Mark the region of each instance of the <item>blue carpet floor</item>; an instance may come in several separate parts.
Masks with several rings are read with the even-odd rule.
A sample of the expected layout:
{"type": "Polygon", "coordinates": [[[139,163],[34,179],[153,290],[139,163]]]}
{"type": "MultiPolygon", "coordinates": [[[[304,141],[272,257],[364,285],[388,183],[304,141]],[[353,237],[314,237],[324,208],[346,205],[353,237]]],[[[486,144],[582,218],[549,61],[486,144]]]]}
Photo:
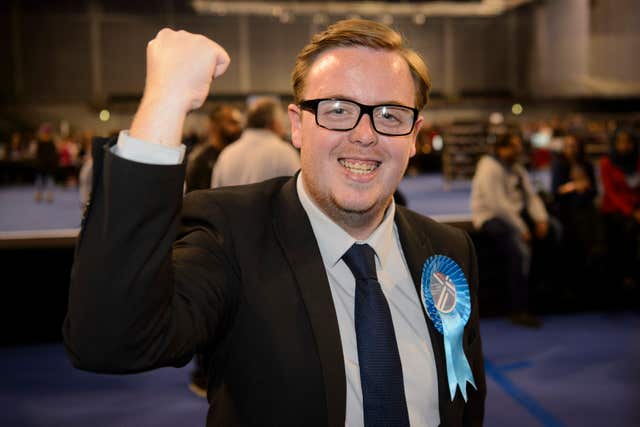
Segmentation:
{"type": "MultiPolygon", "coordinates": [[[[33,186],[25,185],[17,186],[0,187],[0,232],[43,230],[70,229],[79,227],[82,212],[77,188],[73,187],[64,188],[59,186],[55,188],[55,198],[53,203],[35,203],[34,198],[35,190],[33,186]]],[[[445,220],[449,217],[470,218],[469,198],[470,194],[470,181],[457,181],[446,184],[441,174],[430,174],[404,178],[399,188],[407,200],[408,207],[422,214],[445,220]]],[[[532,175],[532,179],[538,188],[548,188],[549,175],[546,170],[532,175]]]]}
{"type": "Polygon", "coordinates": [[[0,187],[0,232],[71,229],[80,227],[82,208],[77,188],[56,186],[54,192],[54,202],[39,202],[34,201],[35,187],[26,185],[0,187]]]}
{"type": "MultiPolygon", "coordinates": [[[[640,368],[640,313],[627,312],[612,314],[587,314],[547,317],[541,330],[528,330],[513,326],[501,319],[482,319],[482,332],[486,361],[488,390],[485,425],[489,427],[515,426],[522,427],[598,427],[602,426],[633,427],[640,426],[640,368]]],[[[195,397],[186,389],[190,366],[180,369],[164,369],[142,374],[126,376],[97,375],[76,370],[71,367],[60,344],[0,349],[0,426],[23,427],[60,426],[71,427],[204,426],[207,407],[205,400],[195,397]]]]}
{"type": "MultiPolygon", "coordinates": [[[[79,227],[81,219],[82,211],[77,188],[71,187],[67,188],[58,186],[54,190],[55,197],[52,203],[43,202],[37,203],[34,199],[35,187],[27,185],[0,187],[0,232],[70,229],[79,227]]],[[[468,202],[470,187],[469,183],[456,184],[451,190],[445,191],[441,175],[423,175],[418,177],[407,178],[402,182],[400,189],[407,199],[409,206],[413,209],[426,215],[434,216],[443,215],[456,215],[469,216],[469,209],[468,202]]]]}

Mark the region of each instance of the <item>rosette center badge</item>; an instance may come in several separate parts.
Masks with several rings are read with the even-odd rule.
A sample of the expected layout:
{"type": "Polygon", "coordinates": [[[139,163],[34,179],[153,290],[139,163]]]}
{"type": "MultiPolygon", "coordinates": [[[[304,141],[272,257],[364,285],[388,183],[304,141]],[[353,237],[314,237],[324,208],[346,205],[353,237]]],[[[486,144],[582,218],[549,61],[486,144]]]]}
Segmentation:
{"type": "Polygon", "coordinates": [[[456,307],[456,288],[450,277],[438,271],[434,271],[431,276],[431,293],[436,309],[442,313],[451,313],[456,307]]]}

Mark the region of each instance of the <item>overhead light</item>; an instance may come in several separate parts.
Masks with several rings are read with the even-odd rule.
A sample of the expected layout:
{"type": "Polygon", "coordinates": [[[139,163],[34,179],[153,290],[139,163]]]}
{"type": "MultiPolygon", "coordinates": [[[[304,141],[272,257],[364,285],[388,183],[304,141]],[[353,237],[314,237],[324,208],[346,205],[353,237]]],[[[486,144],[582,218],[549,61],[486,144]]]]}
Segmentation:
{"type": "Polygon", "coordinates": [[[285,24],[293,21],[294,17],[292,13],[288,11],[283,11],[280,15],[279,19],[281,23],[285,24]]]}
{"type": "Polygon", "coordinates": [[[323,13],[317,13],[313,15],[313,23],[317,25],[323,25],[327,23],[329,19],[327,15],[323,13]]]}
{"type": "Polygon", "coordinates": [[[495,125],[499,125],[503,123],[504,121],[504,117],[502,113],[498,112],[494,112],[490,114],[489,119],[490,124],[495,125]]]}
{"type": "Polygon", "coordinates": [[[423,25],[426,21],[426,17],[424,14],[420,13],[415,15],[414,14],[413,20],[416,25],[423,25]]]}
{"type": "Polygon", "coordinates": [[[444,141],[441,135],[434,135],[432,139],[432,145],[434,150],[436,151],[440,151],[443,149],[444,145],[444,141]]]}
{"type": "Polygon", "coordinates": [[[523,112],[523,108],[521,104],[517,103],[515,105],[514,103],[511,110],[514,115],[518,116],[522,114],[523,112]]]}
{"type": "Polygon", "coordinates": [[[274,17],[279,17],[281,16],[283,12],[283,8],[279,6],[275,6],[271,8],[271,15],[274,17]]]}
{"type": "Polygon", "coordinates": [[[457,2],[453,1],[394,2],[386,1],[340,1],[334,0],[284,1],[245,1],[241,0],[227,1],[205,0],[189,0],[196,13],[207,14],[217,14],[224,7],[224,13],[235,15],[260,15],[264,16],[273,15],[272,10],[276,8],[285,8],[297,16],[311,16],[317,13],[345,16],[352,14],[360,16],[381,16],[388,13],[395,17],[402,17],[418,19],[416,23],[420,24],[422,19],[414,17],[418,14],[442,17],[450,16],[455,17],[477,16],[482,17],[498,16],[508,11],[534,1],[535,0],[490,0],[457,2]]]}
{"type": "Polygon", "coordinates": [[[394,16],[388,13],[381,16],[381,22],[385,24],[386,25],[392,25],[394,21],[394,16]]]}

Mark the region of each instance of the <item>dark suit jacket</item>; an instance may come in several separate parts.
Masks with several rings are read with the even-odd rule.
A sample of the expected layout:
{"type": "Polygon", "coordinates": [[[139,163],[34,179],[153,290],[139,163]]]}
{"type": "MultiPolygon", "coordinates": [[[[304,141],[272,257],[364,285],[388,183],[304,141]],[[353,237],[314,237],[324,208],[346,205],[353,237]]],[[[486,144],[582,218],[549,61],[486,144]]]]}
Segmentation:
{"type": "MultiPolygon", "coordinates": [[[[65,343],[73,364],[78,368],[107,373],[134,373],[164,366],[184,366],[197,350],[206,353],[210,368],[208,425],[340,426],[345,422],[346,382],[338,325],[329,286],[314,233],[297,195],[294,178],[280,178],[249,186],[192,192],[182,200],[183,165],[165,166],[138,164],[110,154],[108,141],[95,141],[93,194],[78,242],[72,274],[68,314],[64,326],[65,343]]],[[[452,403],[448,393],[443,339],[426,316],[438,373],[441,425],[446,426],[481,425],[483,416],[485,384],[478,319],[476,258],[471,241],[462,231],[442,225],[398,206],[395,220],[408,264],[418,290],[423,263],[432,254],[450,255],[463,269],[471,288],[473,311],[464,332],[463,345],[479,390],[468,388],[469,400],[465,403],[459,392],[452,403]]]]}
{"type": "Polygon", "coordinates": [[[213,146],[207,141],[206,141],[195,147],[188,157],[185,180],[186,182],[186,193],[196,190],[201,189],[207,189],[211,188],[211,183],[213,168],[221,151],[217,148],[213,146]]]}

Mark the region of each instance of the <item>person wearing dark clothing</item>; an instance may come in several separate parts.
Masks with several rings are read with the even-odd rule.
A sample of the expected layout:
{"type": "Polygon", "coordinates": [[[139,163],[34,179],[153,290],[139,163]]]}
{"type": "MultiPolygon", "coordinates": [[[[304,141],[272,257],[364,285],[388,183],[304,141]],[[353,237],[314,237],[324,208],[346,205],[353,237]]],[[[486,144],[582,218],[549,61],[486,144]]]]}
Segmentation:
{"type": "Polygon", "coordinates": [[[585,299],[589,293],[584,291],[584,284],[595,286],[602,268],[601,262],[604,251],[604,231],[600,216],[594,202],[597,195],[597,184],[593,164],[585,157],[583,142],[573,134],[568,134],[563,137],[562,151],[554,155],[551,168],[552,178],[551,188],[553,197],[551,208],[553,213],[560,221],[563,227],[562,245],[564,262],[567,267],[560,272],[563,276],[562,282],[566,292],[566,296],[572,300],[585,299]]]}
{"type": "Polygon", "coordinates": [[[35,182],[36,188],[35,200],[39,202],[43,200],[43,196],[49,202],[53,202],[53,187],[55,183],[55,176],[58,166],[58,153],[53,138],[53,127],[49,124],[45,124],[41,126],[36,144],[35,168],[36,172],[35,182]]]}
{"type": "Polygon", "coordinates": [[[554,202],[563,207],[574,207],[593,206],[594,200],[597,195],[596,179],[593,166],[586,158],[582,141],[573,135],[568,135],[563,138],[563,145],[562,152],[554,157],[552,163],[552,192],[554,196],[554,202]]]}
{"type": "Polygon", "coordinates": [[[228,145],[237,140],[242,135],[242,129],[240,117],[240,112],[236,109],[228,105],[220,105],[215,107],[210,116],[210,124],[209,133],[206,141],[195,146],[189,155],[187,163],[186,179],[186,193],[196,190],[211,188],[211,180],[213,168],[221,151],[228,145]]]}
{"type": "Polygon", "coordinates": [[[638,140],[630,129],[618,129],[612,139],[610,154],[602,158],[600,164],[600,173],[604,191],[601,206],[606,228],[609,264],[608,269],[616,280],[625,288],[637,289],[640,279],[640,162],[638,155],[638,140]]]}

